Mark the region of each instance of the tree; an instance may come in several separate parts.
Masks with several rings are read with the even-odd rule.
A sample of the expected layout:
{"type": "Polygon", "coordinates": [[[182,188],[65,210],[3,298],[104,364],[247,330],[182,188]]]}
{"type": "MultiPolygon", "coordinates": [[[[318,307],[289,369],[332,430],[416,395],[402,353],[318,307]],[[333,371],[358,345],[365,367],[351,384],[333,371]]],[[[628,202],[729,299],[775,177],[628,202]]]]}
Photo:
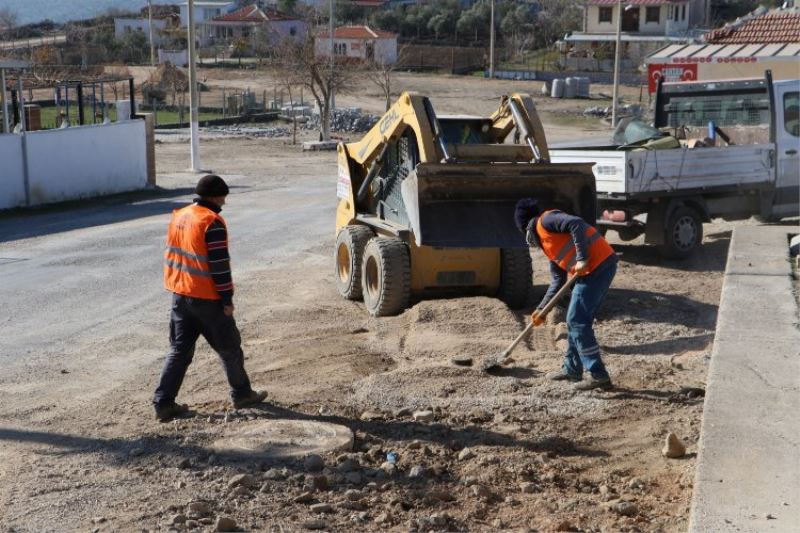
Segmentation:
{"type": "Polygon", "coordinates": [[[310,34],[304,40],[298,41],[287,38],[276,50],[274,66],[279,78],[292,85],[305,87],[310,91],[314,98],[320,111],[320,133],[322,140],[330,140],[331,126],[330,122],[331,96],[333,92],[337,94],[346,93],[352,89],[352,79],[353,69],[343,62],[338,64],[331,70],[330,57],[322,55],[318,56],[315,52],[314,36],[310,34]]]}
{"type": "Polygon", "coordinates": [[[276,6],[277,10],[282,13],[290,14],[294,14],[297,4],[297,0],[278,0],[276,6]]]}
{"type": "Polygon", "coordinates": [[[405,54],[406,48],[404,47],[398,51],[398,56],[396,62],[388,62],[379,58],[366,62],[364,72],[367,78],[380,89],[385,99],[385,105],[387,112],[391,106],[392,96],[392,87],[393,73],[395,72],[397,65],[401,63],[402,59],[405,54]]]}
{"type": "Polygon", "coordinates": [[[5,32],[9,32],[17,26],[18,22],[18,18],[17,13],[8,7],[0,8],[0,31],[5,32]]]}

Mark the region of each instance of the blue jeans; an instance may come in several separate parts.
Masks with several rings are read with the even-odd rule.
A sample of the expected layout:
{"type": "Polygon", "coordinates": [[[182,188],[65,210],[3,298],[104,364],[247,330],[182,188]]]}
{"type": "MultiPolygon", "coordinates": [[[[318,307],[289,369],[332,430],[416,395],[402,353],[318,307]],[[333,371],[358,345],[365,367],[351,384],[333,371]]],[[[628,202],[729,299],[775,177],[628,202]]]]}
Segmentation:
{"type": "Polygon", "coordinates": [[[586,276],[579,278],[574,285],[566,318],[568,329],[568,350],[562,367],[566,373],[577,378],[581,377],[585,368],[593,377],[600,379],[609,378],[608,373],[601,358],[600,349],[592,327],[595,314],[604,300],[615,275],[617,267],[617,259],[613,256],[600,265],[598,269],[586,276]]]}
{"type": "Polygon", "coordinates": [[[197,340],[201,334],[221,358],[230,388],[231,397],[235,400],[248,395],[252,389],[243,363],[244,359],[240,335],[234,319],[225,315],[220,301],[202,299],[173,294],[170,327],[170,342],[171,348],[162,371],[159,383],[152,402],[157,406],[170,404],[175,401],[188,367],[192,361],[197,340]]]}

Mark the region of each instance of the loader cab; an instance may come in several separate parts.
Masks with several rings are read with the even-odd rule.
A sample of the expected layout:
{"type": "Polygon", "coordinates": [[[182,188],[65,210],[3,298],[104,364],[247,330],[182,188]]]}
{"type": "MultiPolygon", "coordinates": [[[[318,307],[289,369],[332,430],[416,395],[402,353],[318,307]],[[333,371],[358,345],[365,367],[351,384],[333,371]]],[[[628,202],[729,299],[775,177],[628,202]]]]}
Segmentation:
{"type": "Polygon", "coordinates": [[[437,117],[442,128],[445,142],[451,145],[461,145],[492,144],[492,140],[490,136],[491,125],[491,120],[485,118],[462,115],[464,116],[443,116],[437,117]]]}

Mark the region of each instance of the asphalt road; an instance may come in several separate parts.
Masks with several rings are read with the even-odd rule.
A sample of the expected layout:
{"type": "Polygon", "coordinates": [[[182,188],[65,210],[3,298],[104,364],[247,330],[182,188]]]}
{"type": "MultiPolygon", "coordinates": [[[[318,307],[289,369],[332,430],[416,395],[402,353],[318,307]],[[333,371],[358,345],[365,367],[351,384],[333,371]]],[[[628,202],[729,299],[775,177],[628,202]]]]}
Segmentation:
{"type": "MultiPolygon", "coordinates": [[[[190,202],[195,175],[159,176],[163,190],[154,194],[108,200],[86,200],[85,205],[0,217],[0,303],[0,327],[0,425],[21,423],[42,407],[79,409],[82,402],[97,398],[130,379],[144,366],[155,364],[166,352],[169,294],[163,290],[161,262],[164,235],[171,211],[190,202]]],[[[289,264],[311,244],[332,236],[335,199],[334,171],[324,175],[332,154],[322,154],[294,160],[291,170],[279,158],[271,164],[265,161],[263,170],[243,176],[226,176],[233,189],[222,214],[228,220],[235,282],[246,287],[259,270],[277,261],[289,264]]],[[[247,312],[239,296],[239,313],[247,312]]]]}

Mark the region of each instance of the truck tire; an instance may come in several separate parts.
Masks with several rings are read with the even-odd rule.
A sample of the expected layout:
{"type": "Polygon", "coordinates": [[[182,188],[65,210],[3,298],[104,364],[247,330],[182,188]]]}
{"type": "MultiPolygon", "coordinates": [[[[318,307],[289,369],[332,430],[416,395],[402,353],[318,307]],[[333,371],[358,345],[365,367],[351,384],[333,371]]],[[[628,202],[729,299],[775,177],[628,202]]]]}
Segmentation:
{"type": "Polygon", "coordinates": [[[351,300],[360,300],[362,296],[362,264],[364,251],[367,243],[374,235],[369,227],[358,225],[348,225],[341,229],[337,236],[334,254],[335,278],[336,287],[339,293],[344,297],[351,300]]]}
{"type": "Polygon", "coordinates": [[[408,306],[410,295],[410,257],[407,245],[399,239],[376,237],[369,240],[364,251],[362,266],[362,290],[364,302],[368,312],[374,317],[389,316],[399,314],[408,306]]]}
{"type": "Polygon", "coordinates": [[[532,292],[532,263],[529,250],[525,249],[501,249],[501,279],[497,295],[509,308],[518,309],[526,306],[532,292]]]}
{"type": "Polygon", "coordinates": [[[667,220],[664,229],[664,243],[658,246],[660,254],[664,257],[674,259],[683,259],[689,257],[702,242],[703,234],[702,221],[698,212],[691,207],[681,206],[674,210],[667,220]]]}

